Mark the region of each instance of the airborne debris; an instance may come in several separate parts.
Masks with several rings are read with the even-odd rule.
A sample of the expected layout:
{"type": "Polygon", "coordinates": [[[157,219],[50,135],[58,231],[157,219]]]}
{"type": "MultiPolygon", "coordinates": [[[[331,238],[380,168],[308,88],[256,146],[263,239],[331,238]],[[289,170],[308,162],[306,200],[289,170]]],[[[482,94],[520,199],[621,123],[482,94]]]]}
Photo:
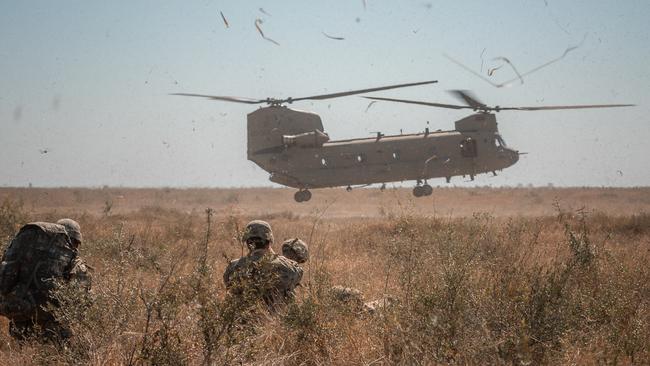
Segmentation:
{"type": "MultiPolygon", "coordinates": [[[[559,61],[565,57],[572,51],[582,46],[587,36],[585,33],[585,36],[581,42],[577,45],[566,48],[562,55],[556,58],[550,60],[542,64],[523,73],[518,73],[512,64],[504,57],[500,57],[494,58],[509,63],[517,75],[517,77],[511,79],[501,83],[495,83],[490,80],[479,73],[476,72],[462,63],[456,60],[447,54],[443,54],[444,57],[469,72],[493,86],[497,88],[507,87],[511,86],[514,81],[521,80],[523,84],[523,77],[531,74],[554,63],[559,61]]],[[[494,73],[495,69],[491,72],[494,73]]]]}
{"type": "MultiPolygon", "coordinates": [[[[482,74],[483,70],[484,60],[483,56],[486,50],[486,49],[485,47],[482,51],[480,56],[481,60],[481,67],[480,71],[482,74]]],[[[489,72],[488,70],[488,74],[489,76],[489,72]]]]}
{"type": "Polygon", "coordinates": [[[13,120],[17,122],[21,120],[22,116],[22,106],[17,106],[14,108],[13,115],[13,120]]]}
{"type": "Polygon", "coordinates": [[[363,6],[365,11],[367,8],[367,1],[365,0],[361,0],[363,1],[363,6]]]}
{"type": "Polygon", "coordinates": [[[262,37],[264,39],[277,45],[278,46],[280,46],[280,44],[276,41],[270,38],[266,37],[260,26],[263,22],[263,20],[259,18],[258,17],[255,21],[255,26],[258,31],[262,37]]]}
{"type": "Polygon", "coordinates": [[[223,21],[227,29],[228,27],[229,29],[229,24],[226,18],[223,13],[223,12],[220,11],[220,14],[223,21]]]}
{"type": "Polygon", "coordinates": [[[46,154],[52,150],[49,148],[42,148],[44,149],[39,149],[40,154],[46,154]]]}
{"type": "Polygon", "coordinates": [[[260,7],[259,10],[260,12],[268,16],[271,16],[271,14],[270,14],[264,10],[264,9],[260,7]]]}
{"type": "Polygon", "coordinates": [[[492,76],[496,70],[500,69],[503,65],[498,66],[493,68],[488,69],[487,74],[488,76],[492,76]]]}
{"type": "Polygon", "coordinates": [[[367,106],[367,107],[365,111],[366,113],[375,102],[376,104],[376,101],[371,101],[367,106]]]}
{"type": "Polygon", "coordinates": [[[328,33],[322,32],[322,34],[328,38],[335,40],[343,40],[346,38],[333,36],[326,34],[328,33]]]}
{"type": "Polygon", "coordinates": [[[498,56],[500,57],[496,57],[492,59],[495,60],[503,61],[510,65],[513,70],[520,80],[522,85],[524,82],[522,77],[518,71],[508,58],[502,56],[498,56]]]}
{"type": "Polygon", "coordinates": [[[52,108],[54,111],[58,111],[60,107],[60,97],[58,96],[54,96],[52,102],[52,108]]]}

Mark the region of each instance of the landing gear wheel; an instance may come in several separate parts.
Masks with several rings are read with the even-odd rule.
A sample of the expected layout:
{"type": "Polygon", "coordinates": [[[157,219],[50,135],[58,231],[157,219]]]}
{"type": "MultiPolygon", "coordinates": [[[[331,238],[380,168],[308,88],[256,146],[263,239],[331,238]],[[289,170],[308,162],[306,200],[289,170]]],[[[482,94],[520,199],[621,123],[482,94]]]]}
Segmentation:
{"type": "Polygon", "coordinates": [[[433,190],[431,186],[427,184],[426,184],[422,186],[421,187],[423,194],[423,196],[429,196],[432,194],[433,190]]]}
{"type": "Polygon", "coordinates": [[[310,200],[312,196],[311,192],[308,190],[300,190],[294,194],[294,198],[296,202],[305,202],[310,200]]]}
{"type": "Polygon", "coordinates": [[[413,189],[413,194],[415,197],[419,197],[428,196],[432,194],[433,190],[431,186],[425,183],[424,185],[416,185],[413,189]]]}
{"type": "Polygon", "coordinates": [[[346,189],[347,192],[351,192],[352,191],[352,187],[350,186],[349,185],[346,189]]]}

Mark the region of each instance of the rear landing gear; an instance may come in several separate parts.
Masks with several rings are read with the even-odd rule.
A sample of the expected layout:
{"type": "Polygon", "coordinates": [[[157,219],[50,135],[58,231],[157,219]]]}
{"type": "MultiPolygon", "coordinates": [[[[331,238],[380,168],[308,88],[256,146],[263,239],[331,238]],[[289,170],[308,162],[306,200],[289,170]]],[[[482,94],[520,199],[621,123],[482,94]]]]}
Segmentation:
{"type": "Polygon", "coordinates": [[[300,190],[294,194],[294,198],[296,202],[306,202],[310,200],[312,196],[312,195],[310,191],[305,189],[306,190],[300,190]]]}
{"type": "Polygon", "coordinates": [[[417,185],[414,187],[413,191],[413,195],[416,197],[430,196],[431,195],[433,191],[432,187],[425,182],[422,186],[420,181],[418,181],[417,185]]]}

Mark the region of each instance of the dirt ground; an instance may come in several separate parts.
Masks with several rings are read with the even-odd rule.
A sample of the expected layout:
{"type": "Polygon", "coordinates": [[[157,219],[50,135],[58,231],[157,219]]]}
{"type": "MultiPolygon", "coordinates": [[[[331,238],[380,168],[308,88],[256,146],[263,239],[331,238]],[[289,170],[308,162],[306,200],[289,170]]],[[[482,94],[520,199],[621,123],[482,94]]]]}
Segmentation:
{"type": "Polygon", "coordinates": [[[558,203],[562,209],[595,211],[611,215],[626,215],[650,211],[650,187],[636,188],[435,188],[432,197],[414,198],[408,188],[369,189],[357,189],[347,193],[344,189],[330,189],[314,190],[311,202],[297,204],[293,199],[294,190],[282,188],[252,188],[248,189],[194,188],[187,189],[165,188],[152,189],[118,188],[0,188],[0,201],[6,198],[22,201],[25,207],[34,213],[43,212],[84,212],[92,215],[125,214],[149,207],[158,207],[186,212],[201,211],[209,207],[221,214],[310,216],[321,215],[326,218],[366,217],[375,218],[408,214],[447,217],[466,217],[478,212],[498,217],[522,216],[529,217],[555,215],[558,203]]]}

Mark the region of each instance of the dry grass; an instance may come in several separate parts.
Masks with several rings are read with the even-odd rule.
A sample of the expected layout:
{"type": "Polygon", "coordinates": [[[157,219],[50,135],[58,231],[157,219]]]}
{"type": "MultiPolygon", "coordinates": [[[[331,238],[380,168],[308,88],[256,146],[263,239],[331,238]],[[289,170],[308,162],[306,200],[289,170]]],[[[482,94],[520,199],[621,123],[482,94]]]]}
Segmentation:
{"type": "Polygon", "coordinates": [[[70,323],[76,334],[66,349],[35,343],[17,344],[7,336],[5,319],[0,336],[0,356],[6,364],[266,364],[307,365],[332,364],[398,365],[459,364],[650,364],[650,267],[650,216],[647,209],[649,188],[635,189],[516,189],[438,190],[432,198],[413,203],[405,191],[322,192],[322,197],[306,205],[291,204],[291,190],[152,190],[0,189],[0,237],[5,241],[23,223],[30,220],[54,220],[66,215],[80,220],[86,240],[81,253],[94,268],[94,290],[90,304],[69,288],[61,291],[65,298],[75,299],[59,315],[70,323]],[[228,258],[239,257],[243,251],[237,240],[241,228],[251,217],[269,219],[277,240],[297,235],[309,241],[311,254],[297,302],[274,317],[256,309],[254,304],[226,299],[221,277],[228,258]],[[371,317],[331,300],[326,289],[337,284],[359,288],[369,300],[389,293],[399,304],[371,317]],[[214,208],[209,234],[205,206],[214,208]],[[105,202],[109,197],[115,200],[109,210],[105,202]]]}
{"type": "Polygon", "coordinates": [[[478,212],[484,212],[496,217],[511,216],[546,216],[555,214],[554,202],[558,201],[567,209],[577,209],[584,207],[611,215],[629,215],[636,212],[650,212],[650,187],[636,188],[434,188],[433,196],[415,199],[408,188],[389,188],[382,192],[377,188],[357,189],[347,193],[344,189],[330,189],[314,190],[312,201],[297,205],[293,200],[294,189],[283,188],[217,189],[152,189],[114,188],[95,189],[87,188],[0,188],[0,202],[5,198],[23,202],[28,211],[36,213],[59,212],[85,212],[95,215],[129,214],[147,207],[177,210],[183,212],[201,211],[207,207],[213,208],[218,215],[266,215],[270,217],[287,216],[308,216],[328,205],[324,218],[371,217],[401,216],[407,213],[417,215],[431,215],[447,217],[466,217],[478,212]]]}

